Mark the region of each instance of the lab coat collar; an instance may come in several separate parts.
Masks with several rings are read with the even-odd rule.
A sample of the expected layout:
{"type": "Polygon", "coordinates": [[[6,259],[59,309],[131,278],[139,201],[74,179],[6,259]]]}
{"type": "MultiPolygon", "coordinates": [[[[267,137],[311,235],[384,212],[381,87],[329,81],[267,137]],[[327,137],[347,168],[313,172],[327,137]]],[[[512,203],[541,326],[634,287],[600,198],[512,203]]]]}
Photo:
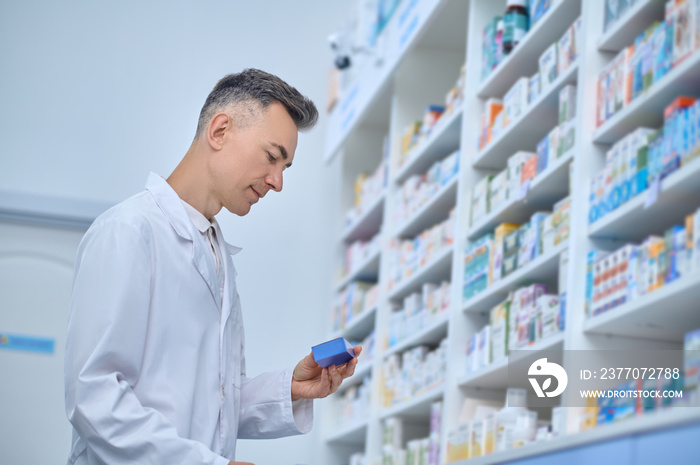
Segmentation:
{"type": "Polygon", "coordinates": [[[151,172],[147,180],[145,187],[153,196],[158,206],[165,214],[173,228],[179,236],[189,241],[193,241],[193,231],[194,227],[189,218],[180,198],[163,177],[151,172]]]}
{"type": "Polygon", "coordinates": [[[221,294],[219,288],[218,279],[213,258],[204,245],[204,241],[192,222],[180,198],[165,179],[151,172],[145,186],[153,196],[157,205],[164,213],[174,230],[179,236],[192,243],[192,260],[199,273],[208,286],[217,308],[222,309],[221,294]],[[195,239],[199,235],[199,240],[195,239]]]}
{"type": "MultiPolygon", "coordinates": [[[[152,172],[150,172],[145,188],[150,191],[155,198],[156,202],[166,215],[178,235],[188,240],[193,240],[193,227],[192,222],[189,218],[180,198],[164,178],[152,172]]],[[[243,249],[225,242],[224,243],[230,255],[236,255],[243,249]]],[[[217,223],[215,218],[212,218],[212,225],[216,224],[216,232],[219,237],[223,237],[217,223]]]]}
{"type": "MultiPolygon", "coordinates": [[[[213,260],[206,260],[209,254],[205,253],[202,241],[194,240],[195,235],[199,233],[190,219],[181,199],[163,177],[151,172],[146,183],[146,188],[153,196],[158,206],[165,214],[176,233],[181,237],[193,243],[193,261],[200,274],[207,284],[216,303],[218,308],[222,308],[221,295],[218,288],[218,280],[214,266],[213,260]]],[[[226,246],[230,257],[224,261],[227,269],[225,273],[229,276],[231,272],[235,278],[236,272],[230,256],[239,253],[242,249],[225,242],[218,223],[213,217],[211,223],[215,229],[220,246],[219,250],[223,250],[222,243],[226,246]]]]}

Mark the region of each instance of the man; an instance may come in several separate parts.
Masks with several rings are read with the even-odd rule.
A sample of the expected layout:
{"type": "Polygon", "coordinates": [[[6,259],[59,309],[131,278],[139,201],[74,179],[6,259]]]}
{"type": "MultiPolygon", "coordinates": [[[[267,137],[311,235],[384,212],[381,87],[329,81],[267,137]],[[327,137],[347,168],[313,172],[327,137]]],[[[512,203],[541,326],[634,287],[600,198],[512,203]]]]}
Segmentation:
{"type": "Polygon", "coordinates": [[[70,464],[234,464],[236,438],[271,438],[308,432],[312,424],[312,399],[335,393],[343,379],[353,374],[358,358],[343,366],[320,369],[310,353],[292,370],[264,374],[252,379],[245,377],[244,338],[240,304],[235,282],[236,271],[231,256],[239,250],[226,244],[215,216],[223,207],[241,216],[270,191],[282,191],[284,170],[292,164],[297,144],[297,132],[314,126],[318,113],[313,103],[276,76],[252,69],[223,78],[211,92],[201,111],[196,136],[185,156],[167,180],[151,174],[145,190],[98,217],[81,242],[77,256],[66,349],[65,378],[67,415],[74,427],[70,464]]]}

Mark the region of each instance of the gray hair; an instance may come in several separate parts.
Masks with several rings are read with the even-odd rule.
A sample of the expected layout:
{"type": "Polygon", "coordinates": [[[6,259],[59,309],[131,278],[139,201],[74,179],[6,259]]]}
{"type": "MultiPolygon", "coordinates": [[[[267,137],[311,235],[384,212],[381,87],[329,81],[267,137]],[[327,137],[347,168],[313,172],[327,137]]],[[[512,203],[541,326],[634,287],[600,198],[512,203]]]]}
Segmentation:
{"type": "MultiPolygon", "coordinates": [[[[247,69],[242,72],[228,75],[221,79],[208,96],[201,110],[197,128],[197,138],[204,131],[206,126],[217,113],[235,107],[254,116],[258,108],[266,109],[273,102],[280,102],[286,109],[299,131],[310,129],[316,124],[318,117],[318,112],[313,102],[291,86],[275,75],[256,69],[247,69]]],[[[248,119],[248,115],[242,114],[230,115],[237,119],[236,124],[245,123],[248,119]]]]}

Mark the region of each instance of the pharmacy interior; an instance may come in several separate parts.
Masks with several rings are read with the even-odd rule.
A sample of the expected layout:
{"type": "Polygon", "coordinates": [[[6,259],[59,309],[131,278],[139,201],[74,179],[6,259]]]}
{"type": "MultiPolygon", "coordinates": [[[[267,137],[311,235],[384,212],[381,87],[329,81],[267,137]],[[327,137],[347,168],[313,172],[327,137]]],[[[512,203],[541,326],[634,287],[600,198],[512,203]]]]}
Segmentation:
{"type": "Polygon", "coordinates": [[[699,366],[700,356],[700,110],[700,1],[696,0],[470,0],[405,0],[401,1],[359,1],[349,8],[347,26],[337,33],[336,66],[330,74],[325,158],[342,165],[337,225],[337,274],[331,283],[335,303],[328,313],[328,334],[364,344],[357,373],[324,408],[321,422],[328,465],[542,464],[579,463],[651,464],[665,459],[694,464],[700,452],[699,366]]]}

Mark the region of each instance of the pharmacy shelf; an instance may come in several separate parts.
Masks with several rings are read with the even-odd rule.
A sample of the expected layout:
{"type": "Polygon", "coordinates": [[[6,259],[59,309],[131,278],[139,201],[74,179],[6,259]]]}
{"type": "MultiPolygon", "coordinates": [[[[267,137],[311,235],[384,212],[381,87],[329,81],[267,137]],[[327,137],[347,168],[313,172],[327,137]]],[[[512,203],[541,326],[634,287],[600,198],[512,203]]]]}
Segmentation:
{"type": "Polygon", "coordinates": [[[450,245],[437,252],[433,258],[427,263],[416,271],[412,276],[401,281],[398,284],[389,294],[389,300],[399,300],[415,291],[419,290],[423,284],[430,282],[439,284],[443,280],[449,279],[450,275],[454,245],[450,245]]]}
{"type": "Polygon", "coordinates": [[[651,191],[647,189],[602,218],[589,226],[589,236],[593,238],[612,238],[622,240],[633,240],[640,241],[652,234],[660,234],[666,229],[677,224],[683,224],[686,215],[695,212],[700,205],[700,159],[695,159],[667,177],[662,181],[656,201],[645,209],[645,205],[651,191]]]}
{"type": "Polygon", "coordinates": [[[401,341],[397,344],[389,348],[381,357],[386,358],[396,353],[400,353],[410,348],[422,345],[439,345],[440,341],[446,337],[448,326],[448,312],[444,312],[446,313],[426,326],[416,334],[401,341]]]}
{"type": "Polygon", "coordinates": [[[392,407],[382,409],[380,412],[380,418],[383,419],[394,416],[410,419],[414,418],[424,420],[429,418],[431,406],[433,402],[440,399],[444,396],[445,389],[444,384],[433,388],[419,395],[408,401],[393,405],[392,407]]]}
{"type": "Polygon", "coordinates": [[[578,63],[574,63],[563,73],[529,105],[521,115],[506,128],[486,147],[477,153],[472,166],[476,168],[502,169],[506,167],[508,157],[521,150],[535,152],[537,145],[558,123],[559,91],[568,84],[573,84],[577,83],[578,63]]]}
{"type": "MultiPolygon", "coordinates": [[[[700,422],[700,408],[688,408],[680,407],[650,413],[623,421],[601,425],[575,434],[554,438],[550,440],[531,443],[525,446],[453,463],[455,465],[497,465],[555,452],[589,445],[618,438],[640,435],[666,429],[679,427],[700,422]]],[[[547,463],[553,463],[550,459],[547,463]]],[[[528,460],[527,463],[535,463],[528,460]]]]}
{"type": "Polygon", "coordinates": [[[581,0],[561,0],[553,3],[548,12],[538,20],[532,29],[527,33],[522,41],[515,48],[486,78],[478,88],[477,95],[482,98],[502,98],[518,78],[531,76],[538,72],[540,55],[551,45],[559,40],[567,28],[581,15],[581,0]]]}
{"type": "Polygon", "coordinates": [[[649,88],[646,93],[635,99],[595,130],[593,134],[593,141],[598,144],[612,144],[639,127],[657,128],[662,126],[664,109],[676,98],[680,96],[700,96],[700,81],[698,77],[700,73],[700,52],[695,52],[649,88]]]}
{"type": "Polygon", "coordinates": [[[335,331],[330,339],[344,337],[349,340],[360,340],[367,336],[374,327],[377,307],[376,306],[356,316],[347,324],[345,328],[335,331]]]}
{"type": "Polygon", "coordinates": [[[459,149],[460,139],[461,124],[463,112],[463,105],[459,105],[450,115],[446,115],[440,118],[427,139],[423,141],[408,154],[403,166],[397,171],[393,181],[396,183],[403,183],[410,175],[422,174],[426,172],[432,164],[444,158],[459,149]]]}
{"type": "MultiPolygon", "coordinates": [[[[489,312],[493,307],[506,299],[509,292],[513,291],[522,286],[534,283],[557,284],[559,261],[559,254],[568,247],[568,240],[554,247],[550,252],[539,257],[493,284],[480,293],[463,303],[462,310],[467,313],[482,313],[489,312]]],[[[553,289],[548,287],[546,292],[551,293],[553,289]]]]}
{"type": "Polygon", "coordinates": [[[336,292],[341,292],[351,281],[358,280],[376,281],[378,280],[381,250],[377,250],[371,254],[359,265],[344,278],[339,282],[336,288],[336,292]]]}
{"type": "Polygon", "coordinates": [[[327,436],[325,439],[328,443],[334,444],[338,444],[361,445],[365,443],[367,428],[368,430],[368,421],[366,419],[345,427],[327,436]]]}
{"type": "Polygon", "coordinates": [[[384,204],[386,197],[386,191],[385,191],[370,203],[360,217],[355,220],[351,225],[347,227],[342,237],[344,242],[349,243],[358,240],[368,240],[380,230],[382,222],[384,208],[384,204]]]}
{"type": "Polygon", "coordinates": [[[700,327],[700,312],[697,311],[700,300],[700,273],[696,273],[681,278],[658,289],[621,306],[590,318],[584,325],[584,331],[588,333],[634,337],[668,341],[679,343],[683,341],[684,336],[689,330],[700,327]]]}
{"type": "Polygon", "coordinates": [[[365,361],[362,357],[360,354],[359,362],[354,373],[351,377],[345,379],[340,386],[336,392],[341,393],[351,387],[356,386],[362,382],[366,376],[372,372],[373,363],[373,359],[365,361]]]}
{"type": "Polygon", "coordinates": [[[506,390],[509,386],[509,365],[523,359],[525,355],[524,351],[532,352],[555,351],[563,351],[564,343],[564,333],[560,333],[543,340],[539,341],[529,347],[518,348],[515,354],[498,361],[487,367],[474,373],[463,376],[458,383],[459,387],[471,389],[485,389],[506,390]]]}
{"type": "Polygon", "coordinates": [[[405,238],[414,237],[439,222],[448,218],[450,209],[456,205],[456,197],[457,191],[458,175],[456,175],[450,180],[435,193],[432,198],[416,211],[412,216],[397,227],[395,236],[405,238]]]}
{"type": "Polygon", "coordinates": [[[638,0],[625,12],[623,17],[617,19],[598,41],[598,50],[605,52],[618,52],[630,45],[633,44],[636,37],[655,21],[664,21],[665,0],[638,0]]]}
{"type": "Polygon", "coordinates": [[[550,164],[541,174],[534,178],[523,199],[506,202],[489,214],[475,223],[468,231],[467,236],[469,240],[473,241],[493,230],[501,223],[508,222],[517,224],[527,222],[533,213],[544,209],[551,210],[555,203],[568,195],[569,189],[569,165],[575,153],[571,150],[550,164]]]}
{"type": "Polygon", "coordinates": [[[328,118],[326,138],[324,150],[324,160],[329,162],[356,129],[364,125],[372,126],[374,114],[390,106],[393,76],[403,59],[420,45],[441,47],[446,43],[456,44],[465,38],[455,40],[459,28],[455,26],[455,18],[462,18],[466,3],[443,0],[422,0],[401,3],[382,33],[379,42],[381,47],[371,50],[359,76],[345,88],[328,118]]]}

